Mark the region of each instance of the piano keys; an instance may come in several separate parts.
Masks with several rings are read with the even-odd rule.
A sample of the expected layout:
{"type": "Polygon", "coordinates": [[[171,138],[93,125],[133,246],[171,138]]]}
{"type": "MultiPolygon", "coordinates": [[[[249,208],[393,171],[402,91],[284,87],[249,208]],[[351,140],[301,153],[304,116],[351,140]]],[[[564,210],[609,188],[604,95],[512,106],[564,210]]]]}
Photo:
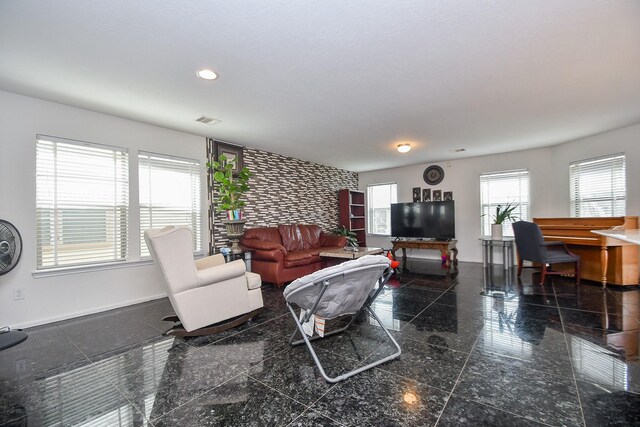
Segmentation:
{"type": "Polygon", "coordinates": [[[638,259],[638,245],[609,237],[597,235],[590,231],[595,230],[600,230],[616,228],[638,229],[638,216],[626,216],[624,217],[573,218],[534,218],[533,222],[539,226],[546,241],[563,241],[568,245],[570,250],[581,257],[581,278],[601,282],[604,287],[608,283],[626,286],[639,284],[638,259]]]}

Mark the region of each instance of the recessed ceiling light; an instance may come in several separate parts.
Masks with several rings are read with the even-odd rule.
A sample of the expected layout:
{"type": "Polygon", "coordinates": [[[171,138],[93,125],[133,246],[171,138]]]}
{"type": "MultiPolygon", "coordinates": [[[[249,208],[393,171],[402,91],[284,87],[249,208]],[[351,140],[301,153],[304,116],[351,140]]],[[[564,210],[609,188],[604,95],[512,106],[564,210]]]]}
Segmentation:
{"type": "Polygon", "coordinates": [[[217,79],[218,75],[213,71],[209,69],[203,69],[201,70],[200,70],[196,73],[198,77],[199,77],[206,80],[213,80],[217,79]]]}
{"type": "Polygon", "coordinates": [[[408,143],[402,143],[397,145],[397,151],[401,153],[405,153],[411,150],[411,145],[408,143]]]}

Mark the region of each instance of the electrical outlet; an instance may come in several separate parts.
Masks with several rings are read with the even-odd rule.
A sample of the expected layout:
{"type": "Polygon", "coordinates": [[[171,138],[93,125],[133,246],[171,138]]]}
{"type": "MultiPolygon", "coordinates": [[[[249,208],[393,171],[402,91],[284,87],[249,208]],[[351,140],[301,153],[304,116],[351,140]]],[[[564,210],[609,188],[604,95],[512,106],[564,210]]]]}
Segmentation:
{"type": "Polygon", "coordinates": [[[14,288],[13,291],[13,299],[16,300],[21,300],[25,298],[25,293],[24,288],[14,288]]]}

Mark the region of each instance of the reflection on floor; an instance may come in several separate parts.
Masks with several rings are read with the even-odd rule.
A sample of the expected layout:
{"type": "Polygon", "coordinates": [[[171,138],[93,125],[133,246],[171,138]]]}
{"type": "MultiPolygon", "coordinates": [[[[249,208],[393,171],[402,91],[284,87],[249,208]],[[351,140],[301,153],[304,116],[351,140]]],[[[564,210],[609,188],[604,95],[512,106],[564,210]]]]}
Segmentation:
{"type": "MultiPolygon", "coordinates": [[[[541,287],[530,271],[519,281],[500,270],[486,272],[480,264],[460,263],[456,272],[442,270],[438,262],[410,260],[408,270],[393,279],[373,307],[404,348],[400,358],[333,386],[323,381],[305,347],[289,348],[287,341],[294,325],[284,305],[281,288],[263,287],[266,310],[251,324],[216,335],[192,339],[173,339],[160,334],[168,326],[159,320],[172,309],[166,299],[31,329],[28,341],[0,353],[0,425],[155,426],[250,426],[475,425],[640,425],[640,366],[638,358],[640,326],[640,291],[610,288],[603,292],[597,283],[575,286],[570,278],[555,277],[541,287]]],[[[350,333],[319,341],[319,355],[331,376],[393,351],[378,328],[364,316],[350,333]]]]}

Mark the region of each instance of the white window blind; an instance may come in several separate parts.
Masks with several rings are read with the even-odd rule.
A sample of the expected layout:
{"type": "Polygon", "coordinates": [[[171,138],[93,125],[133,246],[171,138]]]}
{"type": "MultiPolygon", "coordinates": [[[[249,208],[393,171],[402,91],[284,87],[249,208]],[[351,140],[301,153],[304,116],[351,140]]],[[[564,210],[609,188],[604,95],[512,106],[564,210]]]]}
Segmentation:
{"type": "Polygon", "coordinates": [[[201,252],[201,198],[200,163],[194,160],[143,152],[139,152],[138,160],[139,164],[140,230],[140,254],[142,258],[150,255],[144,239],[144,230],[151,228],[159,228],[170,225],[190,227],[193,234],[194,252],[201,252]]]}
{"type": "Polygon", "coordinates": [[[625,157],[624,153],[610,156],[574,162],[570,164],[570,213],[572,217],[597,217],[624,216],[626,211],[626,194],[625,157]]]}
{"type": "Polygon", "coordinates": [[[391,203],[396,203],[397,199],[397,185],[394,183],[389,183],[385,184],[375,184],[367,186],[368,234],[384,235],[391,236],[391,219],[390,211],[391,203]]]}
{"type": "Polygon", "coordinates": [[[38,135],[36,145],[36,207],[37,269],[120,261],[127,258],[128,205],[128,154],[126,149],[38,135]]]}
{"type": "MultiPolygon", "coordinates": [[[[511,214],[519,220],[529,220],[530,211],[529,202],[529,174],[528,170],[512,170],[514,171],[494,172],[481,174],[480,178],[481,200],[481,231],[483,236],[487,236],[491,234],[491,225],[494,221],[497,207],[505,208],[509,204],[518,206],[511,214]]],[[[503,236],[513,236],[512,221],[507,220],[503,224],[503,236]]]]}

